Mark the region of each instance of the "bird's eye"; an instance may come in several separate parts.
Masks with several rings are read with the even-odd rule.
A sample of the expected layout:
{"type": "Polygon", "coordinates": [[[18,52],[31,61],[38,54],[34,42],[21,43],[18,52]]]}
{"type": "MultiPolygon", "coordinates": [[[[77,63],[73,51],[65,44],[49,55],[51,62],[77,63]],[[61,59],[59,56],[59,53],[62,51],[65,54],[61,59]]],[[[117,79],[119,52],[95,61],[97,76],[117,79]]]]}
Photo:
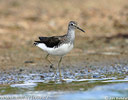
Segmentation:
{"type": "Polygon", "coordinates": [[[73,26],[73,24],[70,25],[73,26]]]}

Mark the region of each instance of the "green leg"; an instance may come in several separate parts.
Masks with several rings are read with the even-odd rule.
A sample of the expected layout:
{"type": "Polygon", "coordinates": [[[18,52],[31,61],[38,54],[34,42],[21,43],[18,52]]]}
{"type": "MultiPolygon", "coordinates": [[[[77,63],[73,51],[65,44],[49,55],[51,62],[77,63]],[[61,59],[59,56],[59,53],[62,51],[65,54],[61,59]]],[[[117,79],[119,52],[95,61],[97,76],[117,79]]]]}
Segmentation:
{"type": "Polygon", "coordinates": [[[61,72],[61,68],[60,64],[61,66],[62,57],[61,57],[58,63],[59,72],[60,80],[62,80],[61,72]]]}
{"type": "Polygon", "coordinates": [[[44,58],[51,64],[50,67],[51,69],[52,67],[54,71],[55,76],[56,74],[56,68],[53,68],[53,66],[52,62],[48,59],[49,54],[46,54],[48,55],[44,58]]]}
{"type": "Polygon", "coordinates": [[[52,65],[53,65],[49,59],[48,58],[49,54],[46,54],[48,55],[44,58],[52,65]]]}

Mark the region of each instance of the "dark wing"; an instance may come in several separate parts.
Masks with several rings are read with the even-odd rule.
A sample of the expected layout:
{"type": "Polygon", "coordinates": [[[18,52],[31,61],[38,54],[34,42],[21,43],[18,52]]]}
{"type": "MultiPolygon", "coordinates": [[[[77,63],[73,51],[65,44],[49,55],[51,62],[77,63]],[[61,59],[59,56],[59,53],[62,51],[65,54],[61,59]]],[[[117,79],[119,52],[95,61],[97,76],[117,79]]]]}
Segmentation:
{"type": "Polygon", "coordinates": [[[59,37],[53,36],[51,37],[39,37],[40,41],[35,41],[34,45],[35,43],[35,45],[39,43],[44,43],[47,47],[51,47],[51,48],[59,45],[60,43],[61,42],[59,37]]]}

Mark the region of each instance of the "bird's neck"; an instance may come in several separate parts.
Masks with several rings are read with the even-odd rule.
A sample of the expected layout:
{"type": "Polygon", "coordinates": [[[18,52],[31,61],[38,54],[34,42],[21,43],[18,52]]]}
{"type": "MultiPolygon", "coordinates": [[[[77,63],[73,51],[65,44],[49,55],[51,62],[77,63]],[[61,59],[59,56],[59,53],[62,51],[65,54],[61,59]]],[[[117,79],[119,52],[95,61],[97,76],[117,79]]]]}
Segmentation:
{"type": "Polygon", "coordinates": [[[75,36],[75,29],[70,29],[69,27],[67,34],[67,35],[71,42],[74,42],[75,36]]]}

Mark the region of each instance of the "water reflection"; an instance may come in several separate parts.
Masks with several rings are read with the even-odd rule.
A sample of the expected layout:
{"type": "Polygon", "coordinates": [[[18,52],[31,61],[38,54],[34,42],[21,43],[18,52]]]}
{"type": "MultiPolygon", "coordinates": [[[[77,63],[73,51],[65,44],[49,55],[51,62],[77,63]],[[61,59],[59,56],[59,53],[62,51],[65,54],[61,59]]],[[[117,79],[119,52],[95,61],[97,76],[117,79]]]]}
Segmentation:
{"type": "MultiPolygon", "coordinates": [[[[105,99],[105,96],[107,99],[108,97],[127,97],[128,96],[128,81],[126,77],[125,79],[118,79],[118,80],[113,80],[113,79],[103,79],[102,81],[101,79],[98,80],[94,79],[91,80],[91,79],[85,81],[74,81],[74,82],[70,82],[70,83],[61,83],[61,84],[57,84],[51,81],[51,82],[48,83],[38,82],[38,83],[33,84],[33,86],[29,86],[29,84],[32,85],[32,83],[31,84],[30,83],[29,84],[28,83],[24,83],[25,85],[23,86],[23,83],[21,84],[21,87],[20,84],[10,85],[10,86],[2,86],[0,87],[0,93],[1,93],[1,96],[22,97],[24,98],[24,97],[29,97],[32,96],[36,98],[45,98],[46,99],[47,98],[47,100],[69,100],[70,97],[70,100],[100,100],[100,99],[105,99]],[[26,84],[28,84],[28,86],[26,84]]],[[[42,99],[39,99],[42,100],[42,99]]]]}

